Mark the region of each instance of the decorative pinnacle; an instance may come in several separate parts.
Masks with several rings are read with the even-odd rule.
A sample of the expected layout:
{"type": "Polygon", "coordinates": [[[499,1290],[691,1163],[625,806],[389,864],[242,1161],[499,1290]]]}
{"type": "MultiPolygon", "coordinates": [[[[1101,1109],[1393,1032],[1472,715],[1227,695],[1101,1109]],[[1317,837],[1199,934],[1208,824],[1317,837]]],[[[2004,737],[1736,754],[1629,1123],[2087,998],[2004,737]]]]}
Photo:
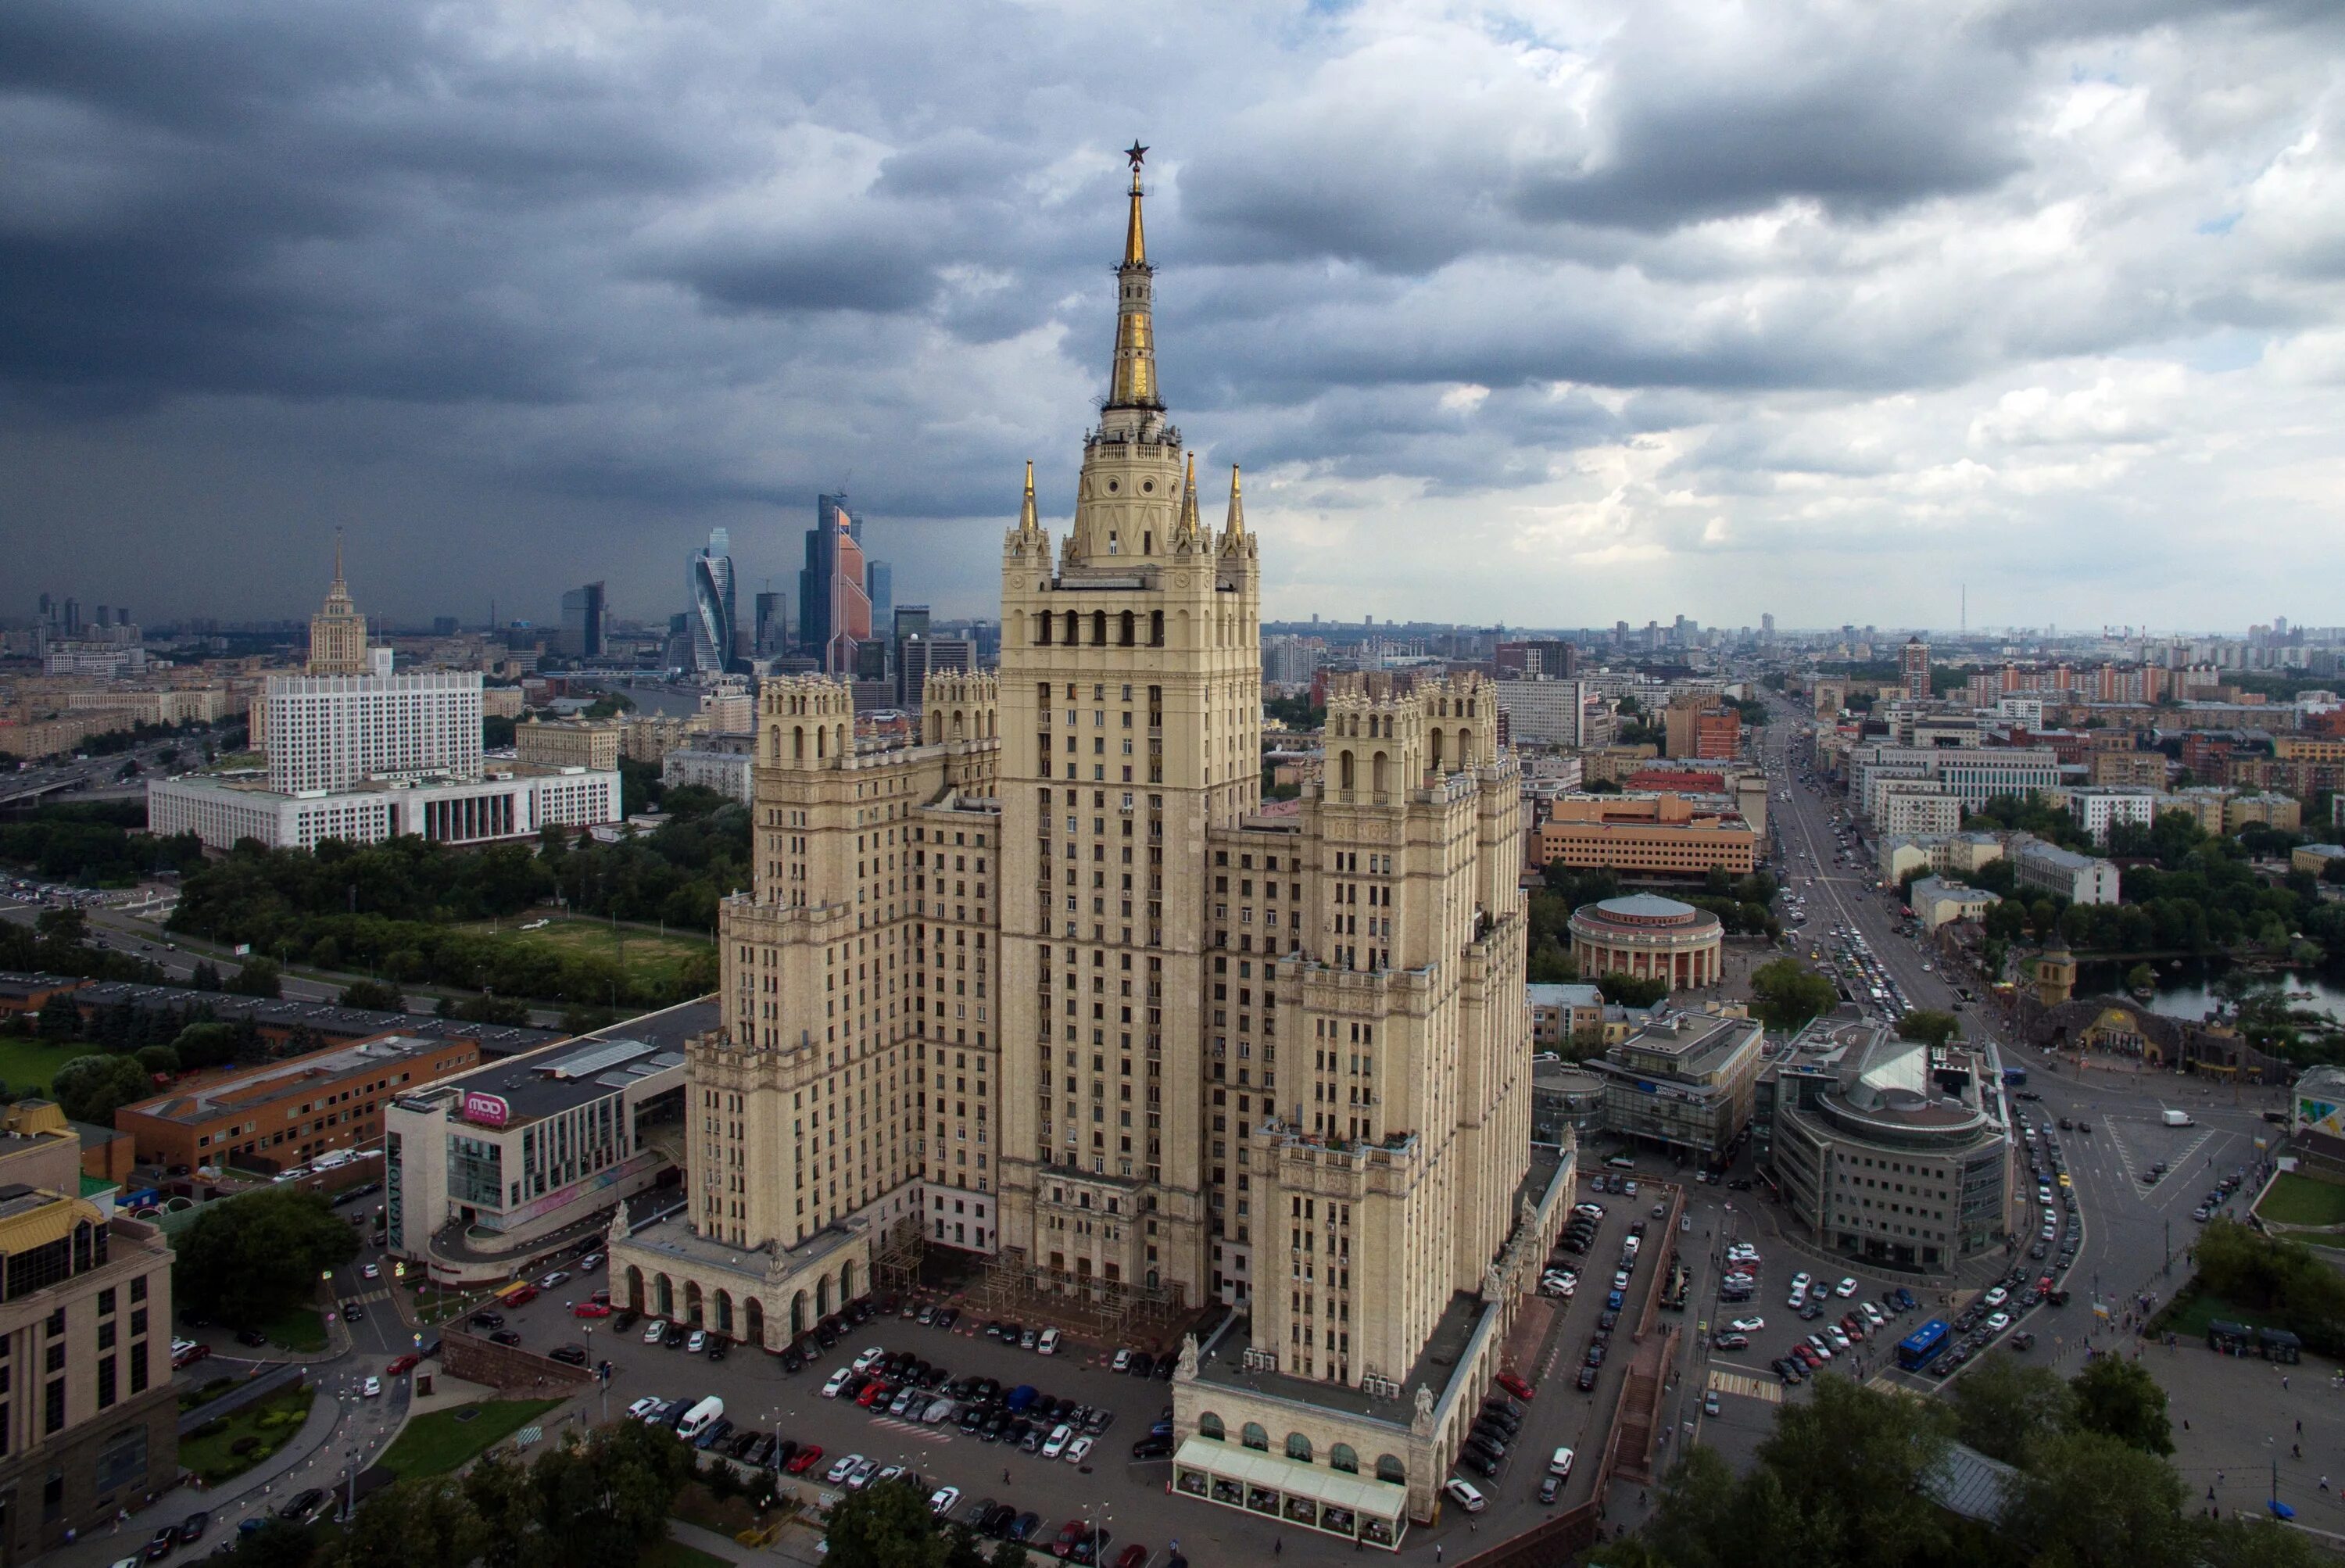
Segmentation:
{"type": "Polygon", "coordinates": [[[1224,535],[1224,549],[1232,553],[1238,552],[1244,532],[1240,466],[1233,463],[1232,477],[1224,535]]]}
{"type": "Polygon", "coordinates": [[[1030,535],[1040,532],[1033,473],[1033,462],[1027,460],[1020,527],[1021,533],[1030,535]]]}

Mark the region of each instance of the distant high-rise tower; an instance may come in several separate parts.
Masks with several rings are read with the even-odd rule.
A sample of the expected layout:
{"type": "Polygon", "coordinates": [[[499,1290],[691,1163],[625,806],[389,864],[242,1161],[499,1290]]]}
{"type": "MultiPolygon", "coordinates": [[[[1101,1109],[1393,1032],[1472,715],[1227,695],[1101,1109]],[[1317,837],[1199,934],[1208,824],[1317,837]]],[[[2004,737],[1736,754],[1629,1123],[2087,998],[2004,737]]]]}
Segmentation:
{"type": "Polygon", "coordinates": [[[688,574],[690,607],[688,615],[695,669],[703,674],[720,674],[729,668],[734,650],[736,594],[727,529],[712,528],[708,546],[692,555],[688,574]]]}
{"type": "Polygon", "coordinates": [[[1901,650],[1900,666],[1904,695],[1913,700],[1926,700],[1932,694],[1929,646],[1915,636],[1901,650]]]}
{"type": "Polygon", "coordinates": [[[865,575],[866,594],[869,603],[870,626],[885,641],[892,623],[893,606],[892,594],[892,566],[888,561],[867,557],[865,575]]]}
{"type": "Polygon", "coordinates": [[[817,498],[817,524],[806,535],[806,564],[800,574],[799,645],[828,672],[852,675],[857,667],[857,647],[873,636],[872,583],[860,545],[861,523],[850,511],[844,495],[824,494],[817,498]]]}
{"type": "Polygon", "coordinates": [[[337,531],[333,575],[324,604],[311,620],[308,673],[314,676],[368,674],[365,618],[354,606],[344,576],[341,535],[337,531]]]}
{"type": "Polygon", "coordinates": [[[563,650],[569,657],[588,660],[603,658],[605,652],[606,606],[604,583],[598,580],[565,593],[562,597],[563,650]]]}
{"type": "Polygon", "coordinates": [[[759,658],[770,658],[787,653],[788,645],[787,595],[765,590],[756,595],[753,644],[753,655],[759,658]]]}

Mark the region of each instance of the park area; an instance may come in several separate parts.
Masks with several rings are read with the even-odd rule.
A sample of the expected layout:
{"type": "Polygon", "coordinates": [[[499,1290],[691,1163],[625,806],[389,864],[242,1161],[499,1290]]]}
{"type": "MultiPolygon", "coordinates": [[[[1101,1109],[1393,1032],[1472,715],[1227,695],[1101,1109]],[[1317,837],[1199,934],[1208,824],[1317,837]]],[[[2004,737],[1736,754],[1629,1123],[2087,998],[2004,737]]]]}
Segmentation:
{"type": "Polygon", "coordinates": [[[46,1090],[58,1067],[76,1057],[104,1053],[104,1047],[86,1042],[58,1043],[21,1036],[0,1036],[0,1084],[12,1097],[38,1090],[46,1090]]]}
{"type": "Polygon", "coordinates": [[[2289,1227],[2320,1227],[2345,1225],[2345,1186],[2326,1182],[2291,1172],[2283,1172],[2275,1177],[2270,1187],[2257,1205],[2256,1212],[2267,1224],[2289,1227]]]}
{"type": "Polygon", "coordinates": [[[521,929],[541,916],[529,921],[477,921],[461,929],[493,939],[500,944],[549,956],[566,963],[578,960],[597,960],[613,966],[645,993],[683,994],[685,991],[684,972],[688,963],[713,952],[713,942],[706,937],[583,918],[552,917],[549,923],[537,930],[521,929]]]}
{"type": "Polygon", "coordinates": [[[178,1442],[179,1467],[201,1478],[207,1485],[219,1485],[266,1460],[301,1430],[313,1402],[315,1390],[305,1386],[289,1389],[200,1424],[178,1442]]]}
{"type": "Polygon", "coordinates": [[[452,1472],[559,1405],[559,1400],[485,1401],[431,1412],[412,1418],[381,1458],[381,1464],[404,1480],[452,1472]]]}

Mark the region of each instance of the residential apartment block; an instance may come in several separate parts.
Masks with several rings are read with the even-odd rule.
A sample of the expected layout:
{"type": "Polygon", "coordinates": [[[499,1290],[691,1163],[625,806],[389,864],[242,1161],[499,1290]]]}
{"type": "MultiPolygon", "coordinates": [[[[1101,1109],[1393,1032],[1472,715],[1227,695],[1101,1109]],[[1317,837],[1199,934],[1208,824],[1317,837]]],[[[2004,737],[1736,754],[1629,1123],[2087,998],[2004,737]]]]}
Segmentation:
{"type": "Polygon", "coordinates": [[[1572,869],[1606,869],[1640,873],[1702,877],[1715,867],[1738,875],[1749,872],[1756,864],[1761,835],[1751,826],[1719,807],[1703,807],[1691,799],[1668,792],[1646,794],[1572,794],[1555,797],[1548,819],[1539,823],[1534,836],[1533,860],[1540,866],[1558,863],[1572,869]]]}

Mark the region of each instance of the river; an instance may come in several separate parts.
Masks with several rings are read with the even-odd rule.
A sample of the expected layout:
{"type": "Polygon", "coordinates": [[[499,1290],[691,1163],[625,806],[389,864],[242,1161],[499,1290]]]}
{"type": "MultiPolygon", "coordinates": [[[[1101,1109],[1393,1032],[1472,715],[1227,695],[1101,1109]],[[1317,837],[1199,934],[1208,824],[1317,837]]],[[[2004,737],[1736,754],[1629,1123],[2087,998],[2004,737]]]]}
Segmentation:
{"type": "MultiPolygon", "coordinates": [[[[2206,1016],[2218,1000],[2210,986],[2230,966],[2226,961],[2172,960],[2150,961],[2157,974],[2157,993],[2149,1005],[2158,1014],[2196,1021],[2206,1016]]],[[[2314,971],[2289,970],[2271,972],[2268,977],[2279,983],[2290,994],[2290,1006],[2319,1012],[2345,1023],[2345,986],[2337,977],[2314,971]]],[[[2129,962],[2096,961],[2079,964],[2078,993],[2082,995],[2124,992],[2124,974],[2133,966],[2129,962]]]]}

